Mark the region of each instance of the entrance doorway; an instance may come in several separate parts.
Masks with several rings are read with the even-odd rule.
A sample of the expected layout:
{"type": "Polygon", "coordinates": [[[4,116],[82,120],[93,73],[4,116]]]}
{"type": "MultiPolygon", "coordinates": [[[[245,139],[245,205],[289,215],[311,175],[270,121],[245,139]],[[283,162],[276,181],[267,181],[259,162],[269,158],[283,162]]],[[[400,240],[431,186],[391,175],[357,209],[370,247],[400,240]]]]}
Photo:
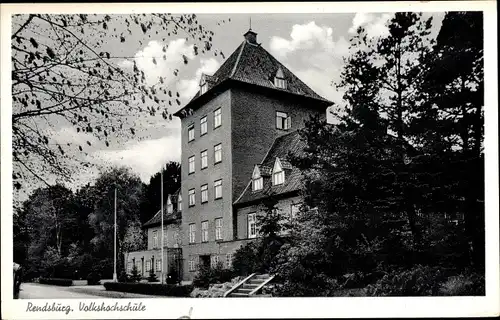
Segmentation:
{"type": "Polygon", "coordinates": [[[210,255],[200,255],[200,267],[202,268],[206,268],[206,269],[210,268],[210,255]]]}

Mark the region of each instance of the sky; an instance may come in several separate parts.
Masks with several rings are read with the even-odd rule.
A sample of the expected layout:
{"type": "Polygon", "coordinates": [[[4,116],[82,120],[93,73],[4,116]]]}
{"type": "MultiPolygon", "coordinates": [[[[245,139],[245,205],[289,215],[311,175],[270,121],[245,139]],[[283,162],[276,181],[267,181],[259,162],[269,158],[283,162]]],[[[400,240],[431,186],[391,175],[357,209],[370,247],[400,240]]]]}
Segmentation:
{"type": "MultiPolygon", "coordinates": [[[[386,22],[391,18],[392,14],[378,13],[330,14],[239,14],[223,15],[203,14],[197,15],[199,23],[216,33],[213,38],[213,46],[227,58],[243,41],[243,34],[251,27],[257,34],[257,41],[268,51],[320,95],[338,104],[342,104],[342,93],[333,86],[338,80],[343,63],[343,57],[349,54],[349,39],[359,26],[364,26],[370,38],[387,34],[386,22]]],[[[86,161],[93,162],[97,167],[77,173],[75,187],[91,182],[97,177],[99,166],[124,165],[129,167],[146,183],[167,161],[180,161],[181,152],[180,127],[180,120],[175,117],[171,121],[158,117],[136,119],[141,129],[142,139],[132,139],[107,147],[88,134],[77,133],[73,126],[62,126],[54,130],[54,137],[58,143],[92,141],[94,147],[84,156],[86,161]]],[[[214,55],[213,51],[195,56],[192,49],[193,42],[187,42],[184,36],[168,37],[161,33],[146,39],[140,39],[141,34],[131,35],[142,41],[142,45],[120,47],[120,52],[113,53],[137,57],[137,65],[145,72],[147,79],[154,83],[158,76],[165,76],[167,86],[180,92],[181,108],[197,93],[201,73],[212,74],[220,67],[224,60],[220,54],[214,55]],[[150,56],[162,56],[162,46],[168,43],[167,60],[160,59],[156,66],[151,60],[150,56]],[[189,63],[185,66],[181,55],[187,56],[189,63]],[[172,76],[174,68],[180,70],[178,77],[172,76]]],[[[434,17],[434,30],[438,30],[443,14],[438,12],[434,17]]],[[[125,68],[130,68],[132,64],[127,59],[118,63],[125,68]]],[[[180,108],[176,107],[168,110],[172,113],[180,108]]]]}

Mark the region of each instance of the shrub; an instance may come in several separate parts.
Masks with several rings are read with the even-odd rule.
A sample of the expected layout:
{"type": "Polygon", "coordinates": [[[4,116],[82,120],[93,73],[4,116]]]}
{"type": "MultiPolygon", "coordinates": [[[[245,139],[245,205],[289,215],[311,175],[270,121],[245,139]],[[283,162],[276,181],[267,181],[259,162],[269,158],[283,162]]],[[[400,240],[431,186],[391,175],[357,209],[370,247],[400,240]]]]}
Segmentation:
{"type": "Polygon", "coordinates": [[[217,284],[231,281],[233,277],[233,271],[229,269],[225,269],[222,264],[223,263],[218,263],[213,269],[212,267],[208,268],[202,267],[196,275],[193,281],[193,284],[195,287],[207,289],[210,284],[217,284]]]}
{"type": "Polygon", "coordinates": [[[373,285],[369,285],[367,288],[367,295],[372,296],[424,296],[437,295],[440,284],[446,277],[445,273],[437,267],[433,267],[418,265],[413,268],[408,270],[394,270],[386,274],[373,285]]]}
{"type": "Polygon", "coordinates": [[[39,283],[42,284],[46,284],[62,286],[71,286],[73,282],[72,279],[56,278],[39,278],[39,283]]]}
{"type": "Polygon", "coordinates": [[[449,277],[447,281],[442,284],[439,290],[439,294],[447,296],[485,296],[485,282],[484,277],[477,274],[472,274],[467,275],[461,274],[461,275],[449,277]]]}
{"type": "Polygon", "coordinates": [[[118,277],[118,281],[121,282],[129,282],[131,281],[130,277],[125,271],[121,271],[118,277]]]}
{"type": "Polygon", "coordinates": [[[137,268],[135,264],[134,264],[131,272],[130,279],[133,282],[138,282],[142,280],[142,276],[139,273],[137,268]]]}
{"type": "Polygon", "coordinates": [[[148,282],[158,282],[158,278],[155,273],[154,273],[152,269],[151,269],[149,273],[148,280],[148,282]]]}
{"type": "Polygon", "coordinates": [[[101,277],[100,274],[99,274],[95,272],[92,272],[88,274],[87,279],[87,284],[90,285],[96,285],[100,284],[101,277]]]}
{"type": "Polygon", "coordinates": [[[234,273],[240,276],[247,276],[254,272],[259,268],[257,264],[258,258],[257,247],[254,241],[252,241],[240,247],[235,253],[233,257],[232,264],[232,269],[234,273]]]}
{"type": "Polygon", "coordinates": [[[109,291],[117,291],[124,292],[141,294],[158,295],[166,296],[183,297],[188,297],[193,289],[193,286],[189,285],[185,285],[181,286],[177,285],[161,284],[137,283],[108,282],[105,282],[104,285],[105,289],[109,291]]]}
{"type": "Polygon", "coordinates": [[[175,270],[173,270],[169,272],[166,278],[166,283],[169,284],[176,284],[180,283],[180,280],[178,276],[178,272],[175,270]]]}

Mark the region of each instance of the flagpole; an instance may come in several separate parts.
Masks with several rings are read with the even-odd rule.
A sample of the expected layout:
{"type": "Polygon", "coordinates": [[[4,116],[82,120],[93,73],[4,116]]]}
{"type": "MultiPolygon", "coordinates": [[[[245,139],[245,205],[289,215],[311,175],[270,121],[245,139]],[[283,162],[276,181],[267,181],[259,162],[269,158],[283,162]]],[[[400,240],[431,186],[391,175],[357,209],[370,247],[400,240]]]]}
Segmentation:
{"type": "Polygon", "coordinates": [[[164,231],[164,227],[163,223],[164,221],[163,217],[164,211],[163,205],[164,207],[163,194],[163,167],[162,165],[161,172],[161,282],[163,285],[164,281],[164,231]]]}
{"type": "Polygon", "coordinates": [[[114,266],[113,281],[116,282],[117,282],[117,278],[116,261],[116,245],[117,225],[117,216],[116,205],[117,199],[117,190],[115,186],[114,199],[114,266]]]}

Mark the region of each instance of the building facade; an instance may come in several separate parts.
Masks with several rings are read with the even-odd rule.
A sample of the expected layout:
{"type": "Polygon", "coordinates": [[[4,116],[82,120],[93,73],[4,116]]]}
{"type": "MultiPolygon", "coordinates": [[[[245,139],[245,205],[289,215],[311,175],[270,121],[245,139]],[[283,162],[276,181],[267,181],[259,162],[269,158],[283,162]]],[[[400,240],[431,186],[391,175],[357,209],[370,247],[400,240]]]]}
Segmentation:
{"type": "Polygon", "coordinates": [[[203,75],[200,82],[200,90],[190,102],[175,114],[181,119],[182,132],[181,187],[180,194],[184,200],[181,223],[181,237],[183,260],[183,280],[191,280],[200,265],[213,265],[220,262],[229,267],[231,263],[232,255],[241,245],[255,237],[252,218],[259,205],[259,201],[271,192],[281,198],[279,205],[284,213],[292,214],[300,202],[300,175],[285,159],[290,148],[300,149],[300,141],[297,131],[312,114],[326,117],[326,110],[332,103],[318,95],[264,49],[257,41],[257,34],[250,30],[244,34],[243,42],[213,75],[203,75]]]}

